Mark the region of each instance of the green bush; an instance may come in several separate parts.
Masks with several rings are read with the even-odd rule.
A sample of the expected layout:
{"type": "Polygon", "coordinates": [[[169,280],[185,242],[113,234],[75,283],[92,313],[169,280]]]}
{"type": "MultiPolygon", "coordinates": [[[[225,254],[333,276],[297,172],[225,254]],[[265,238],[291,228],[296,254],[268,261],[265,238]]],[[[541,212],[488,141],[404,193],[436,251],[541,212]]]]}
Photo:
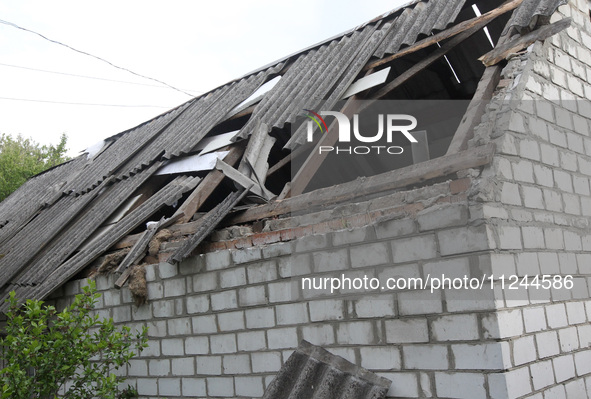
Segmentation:
{"type": "Polygon", "coordinates": [[[112,373],[127,364],[133,356],[147,346],[147,327],[135,334],[131,333],[129,327],[124,326],[119,330],[115,328],[112,319],[99,320],[99,316],[91,313],[100,295],[96,291],[95,282],[89,280],[89,284],[83,288],[83,293],[76,296],[72,304],[61,312],[57,312],[53,306],[46,306],[42,301],[28,300],[21,306],[12,291],[8,300],[11,309],[7,312],[6,336],[2,341],[3,355],[6,367],[0,371],[0,381],[2,388],[2,398],[22,399],[39,398],[58,398],[58,391],[63,388],[66,392],[60,397],[77,399],[129,397],[130,389],[120,391],[118,387],[124,378],[112,373]]]}

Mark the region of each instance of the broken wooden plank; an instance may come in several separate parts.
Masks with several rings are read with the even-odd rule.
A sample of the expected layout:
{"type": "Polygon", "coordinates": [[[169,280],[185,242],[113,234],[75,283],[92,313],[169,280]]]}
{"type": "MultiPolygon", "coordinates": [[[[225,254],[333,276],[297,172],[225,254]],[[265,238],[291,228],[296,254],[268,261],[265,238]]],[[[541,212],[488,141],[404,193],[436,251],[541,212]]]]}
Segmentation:
{"type": "Polygon", "coordinates": [[[486,13],[479,17],[476,17],[453,26],[437,34],[428,37],[390,56],[369,63],[362,69],[365,71],[382,65],[409,54],[413,53],[459,34],[485,21],[487,23],[508,12],[517,8],[524,0],[513,0],[506,2],[497,8],[486,13]]]}
{"type": "MultiPolygon", "coordinates": [[[[190,221],[193,216],[219,185],[225,176],[221,171],[213,170],[204,177],[202,182],[195,189],[177,210],[175,215],[182,213],[185,215],[178,221],[181,223],[186,223],[190,221]]],[[[244,151],[244,144],[238,144],[229,148],[229,152],[224,159],[227,164],[233,166],[238,162],[244,151]]]]}
{"type": "Polygon", "coordinates": [[[488,102],[491,98],[498,83],[500,78],[501,70],[500,66],[494,66],[486,69],[478,85],[475,93],[454,135],[445,155],[451,155],[466,149],[468,142],[473,136],[474,128],[479,124],[488,102]]]}
{"type": "Polygon", "coordinates": [[[409,80],[427,68],[461,43],[479,31],[487,25],[489,21],[485,20],[480,22],[469,29],[454,37],[400,75],[390,82],[385,85],[373,95],[374,99],[379,99],[401,86],[409,80]]]}
{"type": "Polygon", "coordinates": [[[498,46],[478,59],[487,67],[494,65],[504,60],[513,54],[515,54],[523,50],[532,44],[539,40],[544,40],[556,34],[569,27],[572,23],[572,18],[565,18],[552,24],[543,26],[525,35],[516,37],[512,40],[498,46]]]}
{"type": "Polygon", "coordinates": [[[249,209],[228,219],[228,225],[234,224],[245,223],[300,211],[309,210],[315,207],[320,207],[353,200],[371,195],[398,189],[425,182],[432,179],[447,176],[458,171],[481,166],[490,163],[493,157],[495,145],[491,144],[474,148],[455,154],[434,159],[418,164],[402,168],[331,187],[323,188],[281,201],[277,201],[249,209]]]}
{"type": "Polygon", "coordinates": [[[266,199],[269,200],[275,196],[274,194],[269,191],[263,186],[259,185],[257,182],[246,176],[224,162],[218,159],[216,166],[216,169],[219,170],[226,176],[238,184],[243,187],[250,187],[250,191],[254,194],[266,199]]]}
{"type": "Polygon", "coordinates": [[[190,255],[195,249],[217,226],[227,215],[242,199],[250,189],[250,187],[231,193],[223,201],[205,215],[200,221],[201,222],[195,234],[186,240],[181,247],[177,249],[173,255],[167,260],[168,263],[173,264],[177,264],[190,255]]]}

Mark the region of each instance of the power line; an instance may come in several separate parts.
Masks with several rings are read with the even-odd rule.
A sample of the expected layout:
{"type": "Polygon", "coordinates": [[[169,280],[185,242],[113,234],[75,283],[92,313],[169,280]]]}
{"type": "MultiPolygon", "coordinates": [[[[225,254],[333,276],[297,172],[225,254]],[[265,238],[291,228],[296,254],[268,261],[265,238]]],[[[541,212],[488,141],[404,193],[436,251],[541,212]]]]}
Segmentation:
{"type": "Polygon", "coordinates": [[[30,99],[21,98],[5,97],[0,97],[0,100],[24,101],[29,102],[50,103],[54,104],[71,105],[93,106],[112,107],[116,107],[139,108],[158,108],[169,109],[173,107],[158,106],[156,105],[137,105],[115,104],[92,103],[70,102],[65,102],[48,100],[30,99]]]}
{"type": "MultiPolygon", "coordinates": [[[[55,74],[89,79],[121,83],[160,88],[169,88],[161,85],[159,85],[142,83],[111,79],[92,76],[69,73],[42,69],[10,64],[0,63],[0,66],[10,67],[15,68],[33,71],[55,74]]],[[[203,94],[204,92],[193,90],[188,90],[196,93],[203,94]]]]}
{"type": "Polygon", "coordinates": [[[195,97],[193,95],[157,79],[140,74],[133,71],[127,68],[121,67],[112,63],[105,59],[100,57],[72,47],[68,45],[58,41],[49,38],[39,33],[20,26],[11,22],[0,19],[0,23],[34,34],[46,40],[64,47],[84,55],[91,57],[108,64],[116,68],[133,74],[137,76],[157,82],[166,86],[174,90],[178,91],[187,95],[191,97],[195,97]]]}

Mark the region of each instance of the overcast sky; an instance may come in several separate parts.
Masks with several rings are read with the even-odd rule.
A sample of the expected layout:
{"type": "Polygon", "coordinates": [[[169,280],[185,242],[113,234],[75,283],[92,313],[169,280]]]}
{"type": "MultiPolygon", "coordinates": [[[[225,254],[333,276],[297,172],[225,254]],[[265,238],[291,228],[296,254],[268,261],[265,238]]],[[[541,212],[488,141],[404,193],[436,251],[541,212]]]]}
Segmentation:
{"type": "MultiPolygon", "coordinates": [[[[0,4],[0,20],[13,23],[136,72],[159,80],[195,95],[205,92],[291,53],[347,30],[408,2],[408,0],[316,0],[282,1],[272,0],[224,1],[175,0],[171,1],[125,0],[82,1],[78,0],[3,0],[0,4]]],[[[189,99],[187,95],[124,71],[46,40],[34,34],[0,23],[0,133],[30,137],[43,144],[56,143],[63,132],[69,136],[70,155],[74,155],[100,140],[137,125],[189,99]],[[24,68],[35,69],[129,82],[125,83],[48,73],[24,68]],[[99,104],[104,106],[56,104],[48,102],[99,104]]]]}

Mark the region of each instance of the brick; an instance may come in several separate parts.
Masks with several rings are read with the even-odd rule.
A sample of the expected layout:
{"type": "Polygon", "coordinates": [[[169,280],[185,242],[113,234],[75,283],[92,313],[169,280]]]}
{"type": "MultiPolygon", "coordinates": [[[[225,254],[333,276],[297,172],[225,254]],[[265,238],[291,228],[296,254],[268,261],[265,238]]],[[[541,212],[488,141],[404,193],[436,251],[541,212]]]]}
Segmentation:
{"type": "Polygon", "coordinates": [[[196,356],[196,362],[197,374],[208,375],[221,375],[221,370],[222,356],[196,356]]]}
{"type": "Polygon", "coordinates": [[[553,305],[550,305],[545,308],[546,312],[547,319],[549,327],[554,329],[561,327],[565,327],[568,323],[565,309],[564,304],[557,304],[553,305]]]}
{"type": "Polygon", "coordinates": [[[234,396],[234,379],[231,377],[207,377],[207,391],[209,397],[230,397],[234,396]]]}
{"type": "Polygon", "coordinates": [[[533,170],[533,165],[530,161],[522,160],[512,164],[513,170],[513,175],[515,180],[517,181],[529,183],[534,183],[533,170]]]}
{"type": "Polygon", "coordinates": [[[266,349],[267,345],[266,346],[265,333],[262,331],[252,331],[248,332],[237,333],[237,337],[238,347],[239,351],[254,351],[259,350],[266,349]]]}
{"type": "Polygon", "coordinates": [[[223,373],[232,375],[239,374],[247,374],[251,373],[250,356],[245,354],[237,354],[233,355],[227,355],[223,356],[223,373]]]}
{"type": "Polygon", "coordinates": [[[343,344],[354,344],[358,345],[365,344],[370,344],[375,341],[372,322],[366,321],[355,321],[357,322],[339,323],[336,330],[337,336],[337,342],[343,344]]]}
{"type": "Polygon", "coordinates": [[[184,277],[179,279],[172,279],[164,281],[164,295],[167,297],[181,296],[186,294],[186,281],[184,277]]]}
{"type": "Polygon", "coordinates": [[[247,274],[249,283],[251,284],[270,281],[277,280],[278,276],[276,263],[273,259],[269,261],[265,261],[261,263],[249,265],[247,269],[247,274]]]}
{"type": "Polygon", "coordinates": [[[209,311],[210,305],[209,295],[197,295],[195,296],[190,296],[186,298],[186,303],[187,313],[191,314],[200,313],[204,313],[209,311]]]}
{"type": "Polygon", "coordinates": [[[369,297],[365,296],[360,299],[355,301],[355,311],[358,318],[368,318],[391,317],[396,315],[396,310],[393,296],[383,296],[369,297]]]}
{"type": "Polygon", "coordinates": [[[128,375],[131,376],[147,376],[148,374],[148,364],[146,360],[132,359],[130,361],[129,359],[128,375]]]}
{"type": "Polygon", "coordinates": [[[201,355],[209,353],[209,342],[207,337],[202,337],[196,336],[194,337],[187,337],[184,342],[185,348],[185,353],[188,355],[201,355]]]}
{"type": "Polygon", "coordinates": [[[377,374],[392,381],[389,391],[387,393],[387,397],[413,397],[411,398],[419,397],[417,373],[407,372],[384,373],[382,372],[377,374]]]}
{"type": "Polygon", "coordinates": [[[148,301],[152,301],[156,299],[160,299],[164,297],[164,290],[163,283],[161,282],[151,282],[147,284],[148,297],[148,301]]]}
{"type": "Polygon", "coordinates": [[[524,206],[528,208],[541,209],[545,209],[545,206],[543,200],[542,190],[536,187],[527,186],[523,186],[522,189],[523,196],[524,206]]]}
{"type": "Polygon", "coordinates": [[[432,207],[418,213],[417,217],[417,221],[420,231],[426,231],[440,229],[447,227],[462,226],[468,223],[468,210],[466,204],[453,204],[449,205],[436,207],[432,207]]]}
{"type": "Polygon", "coordinates": [[[288,302],[294,300],[294,295],[292,295],[292,282],[277,282],[275,283],[268,284],[269,301],[272,303],[279,302],[288,302]]]}
{"type": "Polygon", "coordinates": [[[542,358],[553,356],[559,353],[560,351],[557,333],[556,331],[550,331],[541,333],[535,335],[539,357],[542,358]]]}
{"type": "Polygon", "coordinates": [[[313,344],[321,346],[334,344],[335,340],[334,330],[332,325],[328,324],[313,324],[309,325],[302,326],[302,339],[305,339],[313,344]]]}
{"type": "Polygon", "coordinates": [[[462,278],[465,276],[470,276],[470,271],[469,258],[465,257],[466,258],[456,258],[425,263],[423,266],[423,275],[426,276],[430,275],[440,277],[443,275],[450,278],[462,278]]]}
{"type": "Polygon", "coordinates": [[[275,244],[268,245],[262,248],[262,252],[263,258],[275,258],[286,255],[290,255],[292,252],[292,243],[277,243],[275,244]]]}
{"type": "Polygon", "coordinates": [[[476,251],[485,250],[489,248],[488,238],[485,226],[474,227],[472,226],[466,226],[468,227],[456,228],[437,232],[437,238],[439,242],[440,251],[442,256],[467,253],[476,251]]]}
{"type": "Polygon", "coordinates": [[[326,251],[317,252],[312,254],[315,272],[323,272],[339,270],[344,270],[349,268],[349,260],[348,253],[347,249],[343,248],[341,249],[326,251]]]}
{"type": "Polygon", "coordinates": [[[149,376],[165,376],[169,375],[170,371],[170,361],[167,359],[153,359],[149,361],[149,376]]]}
{"type": "Polygon", "coordinates": [[[570,382],[565,385],[566,395],[569,398],[583,398],[589,395],[588,394],[585,387],[585,383],[583,379],[578,379],[570,382]]]}
{"type": "Polygon", "coordinates": [[[238,294],[239,302],[240,306],[251,306],[265,304],[267,303],[267,299],[265,293],[265,286],[256,286],[254,287],[249,287],[243,288],[238,290],[238,294]]]}
{"type": "Polygon", "coordinates": [[[586,350],[584,351],[578,352],[574,354],[575,365],[576,369],[577,375],[581,376],[586,374],[591,373],[591,350],[586,350]]]}
{"type": "Polygon", "coordinates": [[[563,356],[552,359],[555,376],[557,383],[563,382],[576,376],[575,373],[574,357],[571,355],[566,355],[568,356],[563,356]]]}
{"type": "Polygon", "coordinates": [[[464,314],[460,315],[451,315],[441,316],[431,321],[431,329],[433,337],[436,341],[450,341],[471,340],[475,340],[479,338],[478,324],[476,316],[477,315],[464,314]]]}
{"type": "Polygon", "coordinates": [[[114,322],[117,323],[129,322],[132,318],[131,313],[131,306],[120,306],[112,309],[112,317],[114,322]]]}
{"type": "Polygon", "coordinates": [[[154,317],[170,317],[174,316],[175,306],[174,300],[162,300],[160,301],[152,302],[153,313],[154,317]]]}
{"type": "Polygon", "coordinates": [[[546,249],[564,249],[564,242],[563,237],[562,230],[557,228],[544,228],[544,233],[546,245],[546,249]]]}
{"type": "Polygon", "coordinates": [[[254,373],[263,372],[277,372],[281,367],[281,356],[279,352],[266,352],[262,353],[252,353],[252,368],[254,373]]]}
{"type": "Polygon", "coordinates": [[[408,319],[386,320],[385,324],[386,342],[398,344],[405,343],[424,343],[429,342],[429,334],[427,322],[426,318],[410,318],[408,319]]]}
{"type": "Polygon", "coordinates": [[[275,315],[274,308],[269,307],[266,308],[249,309],[245,311],[246,322],[246,326],[248,329],[257,328],[262,328],[275,326],[275,315]]]}
{"type": "Polygon", "coordinates": [[[167,279],[176,276],[178,273],[178,269],[177,265],[175,265],[167,263],[160,263],[158,266],[158,270],[160,278],[163,279],[167,279]]]}
{"type": "Polygon", "coordinates": [[[228,270],[224,270],[219,273],[220,283],[220,288],[226,288],[240,286],[246,284],[246,270],[243,266],[239,268],[233,268],[228,270]]]}
{"type": "Polygon", "coordinates": [[[191,376],[195,374],[195,370],[194,359],[192,356],[187,358],[176,358],[171,360],[172,368],[172,375],[179,376],[191,376]]]}
{"type": "Polygon", "coordinates": [[[295,248],[296,252],[304,252],[313,251],[326,248],[328,245],[327,235],[323,234],[316,235],[312,235],[303,237],[296,241],[295,248]]]}
{"type": "Polygon", "coordinates": [[[306,303],[292,303],[294,304],[276,305],[277,324],[279,325],[300,324],[308,322],[308,313],[306,307],[306,303]]]}
{"type": "Polygon", "coordinates": [[[412,219],[394,219],[390,220],[381,222],[376,225],[376,234],[378,239],[399,237],[412,234],[417,231],[417,227],[415,223],[412,219]]]}
{"type": "Polygon", "coordinates": [[[298,346],[298,341],[297,332],[296,328],[292,327],[290,328],[283,328],[271,329],[267,330],[267,337],[268,345],[269,349],[275,349],[294,348],[298,346]]]}
{"type": "Polygon", "coordinates": [[[264,393],[263,381],[262,377],[240,377],[235,377],[236,393],[237,396],[254,397],[262,397],[264,393]]]}
{"type": "Polygon", "coordinates": [[[332,243],[334,247],[344,246],[347,245],[361,243],[365,241],[374,240],[374,231],[373,227],[363,227],[365,228],[360,228],[348,230],[341,230],[337,231],[332,234],[332,243]]]}
{"type": "Polygon", "coordinates": [[[572,327],[568,328],[558,330],[560,345],[562,352],[570,352],[575,350],[579,348],[579,344],[578,335],[576,327],[572,327]]]}
{"type": "Polygon", "coordinates": [[[251,262],[262,259],[262,250],[258,247],[250,247],[252,248],[247,248],[239,250],[230,251],[232,260],[235,264],[239,264],[251,262]]]}
{"type": "Polygon", "coordinates": [[[428,291],[409,291],[407,292],[401,292],[398,296],[398,309],[400,315],[412,315],[435,314],[442,312],[442,300],[441,291],[436,291],[432,294],[428,291]]]}
{"type": "Polygon", "coordinates": [[[209,337],[209,346],[212,353],[232,353],[236,352],[236,334],[217,334],[209,337]]]}
{"type": "Polygon", "coordinates": [[[193,332],[196,334],[207,334],[217,332],[216,322],[215,320],[215,316],[211,315],[205,315],[203,316],[197,316],[192,318],[193,332]]]}
{"type": "Polygon", "coordinates": [[[237,307],[237,300],[236,291],[232,290],[228,291],[225,291],[213,293],[211,295],[211,304],[212,310],[217,311],[217,310],[234,309],[237,307]]]}
{"type": "Polygon", "coordinates": [[[451,346],[452,351],[454,358],[456,369],[465,369],[478,370],[482,369],[491,370],[503,370],[511,367],[509,348],[509,344],[505,342],[496,342],[494,343],[456,344],[451,346]]]}
{"type": "Polygon", "coordinates": [[[220,331],[231,331],[240,330],[245,328],[244,313],[245,312],[239,311],[235,312],[219,313],[217,315],[218,324],[220,331]]]}
{"type": "Polygon", "coordinates": [[[150,395],[157,396],[158,390],[157,379],[153,378],[142,378],[137,380],[137,390],[139,395],[150,395]]]}
{"type": "Polygon", "coordinates": [[[310,274],[312,270],[312,263],[310,254],[300,254],[278,259],[278,264],[279,276],[283,278],[310,274]]]}
{"type": "Polygon", "coordinates": [[[183,339],[179,338],[172,339],[163,339],[161,342],[162,354],[165,355],[175,356],[184,355],[184,343],[183,339]]]}
{"type": "Polygon", "coordinates": [[[201,273],[194,275],[192,279],[193,285],[193,292],[197,293],[219,289],[219,285],[217,280],[218,272],[210,272],[208,273],[201,273]]]}
{"type": "Polygon", "coordinates": [[[519,227],[513,226],[508,226],[497,226],[498,231],[500,248],[505,249],[522,249],[521,235],[521,231],[519,227]]]}
{"type": "Polygon", "coordinates": [[[436,258],[436,244],[434,235],[429,235],[417,236],[411,238],[399,239],[392,241],[392,248],[393,260],[395,264],[424,259],[436,258]]]}
{"type": "Polygon", "coordinates": [[[210,271],[223,269],[231,265],[231,259],[230,252],[226,250],[221,250],[223,251],[209,252],[205,254],[205,260],[206,270],[210,271]]]}
{"type": "Polygon", "coordinates": [[[345,306],[343,300],[320,300],[309,302],[310,316],[310,320],[314,322],[317,321],[336,320],[340,320],[344,318],[345,306]]]}
{"type": "Polygon", "coordinates": [[[516,255],[516,261],[517,271],[519,276],[526,276],[524,275],[532,276],[536,276],[540,274],[539,263],[537,253],[533,252],[523,252],[516,255]]]}
{"type": "Polygon", "coordinates": [[[207,395],[206,388],[206,380],[202,378],[181,378],[182,386],[182,393],[184,397],[197,396],[203,396],[203,397],[207,395]]]}
{"type": "Polygon", "coordinates": [[[406,369],[437,370],[446,370],[449,368],[447,347],[439,345],[415,345],[411,346],[403,346],[403,360],[406,369]]]}
{"type": "Polygon", "coordinates": [[[167,321],[168,327],[168,333],[173,336],[178,335],[190,335],[192,331],[191,322],[190,318],[186,317],[186,318],[173,319],[167,321]]]}
{"type": "Polygon", "coordinates": [[[501,310],[496,313],[492,313],[483,317],[482,322],[483,330],[485,339],[494,339],[505,338],[523,335],[524,330],[521,310],[501,310]]]}
{"type": "Polygon", "coordinates": [[[374,243],[358,246],[350,247],[350,254],[351,264],[353,268],[360,267],[375,266],[389,263],[389,257],[388,248],[385,243],[380,242],[378,243],[374,243]]]}
{"type": "Polygon", "coordinates": [[[536,360],[536,353],[534,341],[534,336],[527,336],[513,340],[512,345],[514,362],[516,366],[525,364],[536,360]]]}
{"type": "Polygon", "coordinates": [[[546,360],[548,361],[544,361],[533,363],[529,366],[533,385],[534,389],[537,390],[545,387],[554,384],[554,374],[552,366],[551,360],[546,360]]]}
{"type": "Polygon", "coordinates": [[[536,332],[541,331],[547,329],[544,308],[542,307],[537,307],[533,308],[523,308],[523,314],[525,329],[526,332],[536,332]]]}
{"type": "Polygon", "coordinates": [[[571,302],[566,304],[567,314],[568,321],[570,325],[573,325],[583,323],[587,321],[585,313],[584,302],[571,302]]]}
{"type": "Polygon", "coordinates": [[[400,349],[392,346],[383,346],[379,347],[361,347],[359,350],[361,358],[361,366],[372,371],[379,370],[399,370],[401,367],[401,356],[400,349]]]}
{"type": "Polygon", "coordinates": [[[438,396],[443,397],[451,397],[461,399],[486,399],[487,397],[485,388],[484,377],[482,374],[472,373],[443,373],[439,372],[435,374],[435,383],[438,396]]]}

